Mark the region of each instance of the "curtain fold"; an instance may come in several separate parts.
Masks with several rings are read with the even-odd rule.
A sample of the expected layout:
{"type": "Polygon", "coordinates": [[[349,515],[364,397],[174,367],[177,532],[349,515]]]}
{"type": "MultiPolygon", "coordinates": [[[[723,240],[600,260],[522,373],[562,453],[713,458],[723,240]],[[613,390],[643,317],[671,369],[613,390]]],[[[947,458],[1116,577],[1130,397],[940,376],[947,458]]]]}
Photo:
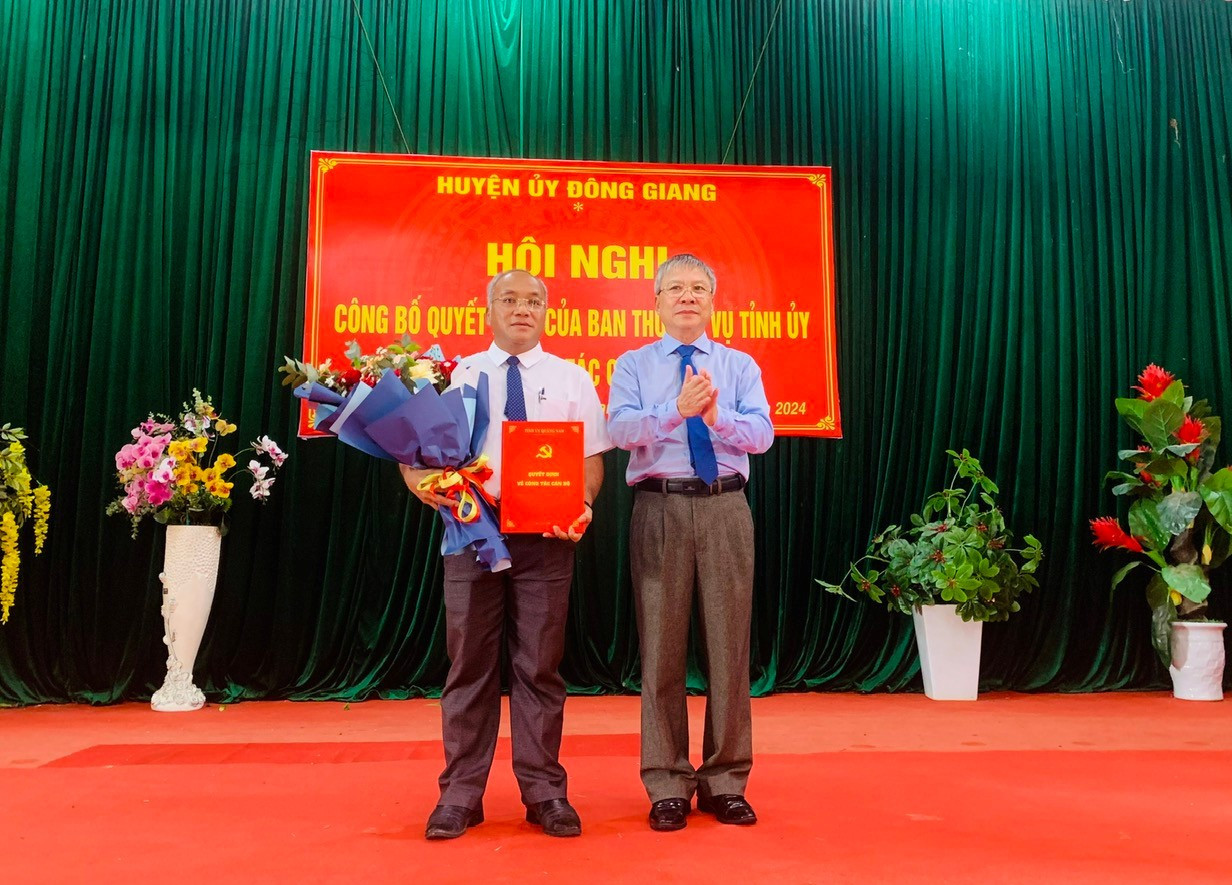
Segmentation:
{"type": "MultiPolygon", "coordinates": [[[[1011,527],[1045,544],[1041,585],[1012,620],[985,629],[982,688],[1068,691],[1160,687],[1167,680],[1148,643],[1148,612],[1133,577],[1112,597],[1107,581],[1120,562],[1091,548],[1085,521],[1116,506],[1100,481],[1130,439],[1111,405],[1148,361],[1167,365],[1219,411],[1232,407],[1228,337],[1232,273],[1232,2],[1048,0],[712,0],[704,2],[458,0],[260,3],[36,0],[0,4],[0,419],[27,427],[33,471],[54,490],[52,529],[43,557],[24,556],[16,608],[0,635],[0,703],[109,702],[147,697],[161,679],[164,652],[158,602],[163,537],[152,523],[130,540],[128,523],[101,513],[114,492],[113,454],[147,411],[173,411],[199,387],[249,440],[266,431],[289,446],[292,458],[266,508],[235,506],[214,605],[195,673],[212,700],[398,697],[438,693],[445,674],[437,518],[408,497],[395,470],[325,441],[293,442],[295,407],[273,370],[301,341],[310,149],[688,163],[823,164],[834,167],[840,387],[846,437],[839,441],[783,438],[753,463],[751,491],[757,546],[752,672],[754,690],[918,690],[920,683],[910,620],[822,593],[814,578],[836,579],[879,526],[904,520],[947,475],[946,448],[969,447],[999,483],[1011,527]]],[[[574,692],[636,691],[639,677],[628,561],[627,455],[611,452],[594,526],[579,547],[563,673],[574,692]]],[[[694,654],[689,685],[705,684],[694,654]]],[[[1214,606],[1228,614],[1226,585],[1214,606]]]]}

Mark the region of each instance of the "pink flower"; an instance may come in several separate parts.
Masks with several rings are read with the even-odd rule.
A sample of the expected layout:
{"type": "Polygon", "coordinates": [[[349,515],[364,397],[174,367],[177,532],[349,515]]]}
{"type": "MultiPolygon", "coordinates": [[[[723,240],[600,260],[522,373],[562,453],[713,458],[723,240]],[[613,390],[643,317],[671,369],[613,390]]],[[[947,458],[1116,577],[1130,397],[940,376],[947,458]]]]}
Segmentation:
{"type": "Polygon", "coordinates": [[[139,454],[139,447],[135,444],[127,444],[118,451],[115,458],[117,470],[127,470],[133,466],[139,454]]]}
{"type": "Polygon", "coordinates": [[[152,482],[167,485],[171,483],[174,479],[174,468],[176,464],[175,459],[168,458],[159,464],[157,468],[150,474],[149,480],[152,482]]]}
{"type": "Polygon", "coordinates": [[[130,491],[122,501],[122,505],[127,512],[131,515],[136,511],[140,503],[139,495],[135,491],[130,491]]]}
{"type": "Polygon", "coordinates": [[[147,481],[145,488],[145,494],[150,504],[154,506],[159,506],[165,503],[171,499],[173,495],[171,488],[169,484],[150,481],[147,481]]]}

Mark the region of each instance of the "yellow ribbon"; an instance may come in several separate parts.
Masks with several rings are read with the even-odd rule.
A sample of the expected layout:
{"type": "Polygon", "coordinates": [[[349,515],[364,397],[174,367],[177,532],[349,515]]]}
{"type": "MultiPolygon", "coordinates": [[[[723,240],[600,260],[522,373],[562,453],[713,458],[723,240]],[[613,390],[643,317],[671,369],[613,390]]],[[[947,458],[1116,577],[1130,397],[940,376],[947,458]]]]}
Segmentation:
{"type": "Polygon", "coordinates": [[[494,501],[482,485],[494,472],[487,466],[488,456],[483,454],[470,465],[460,468],[448,468],[429,474],[418,484],[418,489],[453,499],[452,512],[461,523],[470,523],[478,519],[481,512],[476,494],[494,506],[494,501]]]}

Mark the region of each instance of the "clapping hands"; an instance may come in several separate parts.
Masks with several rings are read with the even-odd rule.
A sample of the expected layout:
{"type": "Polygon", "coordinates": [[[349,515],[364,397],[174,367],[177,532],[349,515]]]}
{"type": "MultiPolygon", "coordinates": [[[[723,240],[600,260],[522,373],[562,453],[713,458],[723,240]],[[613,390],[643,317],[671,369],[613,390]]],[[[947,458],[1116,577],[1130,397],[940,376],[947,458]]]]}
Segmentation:
{"type": "Polygon", "coordinates": [[[695,374],[691,366],[686,366],[683,387],[676,401],[677,409],[684,419],[700,415],[707,426],[713,426],[718,416],[718,402],[719,390],[714,386],[712,377],[709,371],[704,369],[695,374]]]}

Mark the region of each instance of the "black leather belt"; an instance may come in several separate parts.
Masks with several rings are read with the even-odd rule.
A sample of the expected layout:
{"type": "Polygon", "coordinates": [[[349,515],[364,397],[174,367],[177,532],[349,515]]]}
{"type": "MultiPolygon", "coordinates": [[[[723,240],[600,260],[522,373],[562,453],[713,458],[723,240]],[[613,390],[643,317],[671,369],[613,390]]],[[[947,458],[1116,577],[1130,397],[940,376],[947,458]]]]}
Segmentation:
{"type": "Polygon", "coordinates": [[[675,479],[649,478],[639,481],[635,486],[636,490],[672,494],[708,496],[742,489],[748,484],[742,475],[728,475],[720,477],[713,483],[708,484],[696,477],[675,479]]]}

